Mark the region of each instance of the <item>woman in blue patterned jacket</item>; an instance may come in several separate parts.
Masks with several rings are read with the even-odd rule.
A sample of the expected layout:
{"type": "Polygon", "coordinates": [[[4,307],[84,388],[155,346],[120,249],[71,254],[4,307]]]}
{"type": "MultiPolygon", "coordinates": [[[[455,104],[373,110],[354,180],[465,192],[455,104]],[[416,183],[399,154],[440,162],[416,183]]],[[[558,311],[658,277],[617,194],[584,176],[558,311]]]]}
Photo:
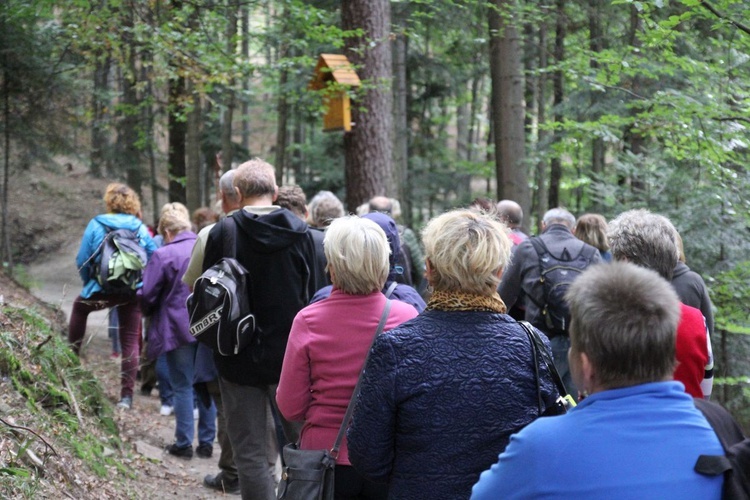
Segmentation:
{"type": "MultiPolygon", "coordinates": [[[[351,464],[368,479],[389,483],[389,498],[461,499],[470,497],[472,486],[506,446],[510,436],[535,419],[539,413],[537,386],[531,343],[522,327],[506,314],[506,308],[496,291],[502,271],[509,259],[511,244],[504,226],[489,216],[466,210],[456,210],[431,220],[423,232],[426,255],[426,275],[433,292],[426,309],[420,316],[380,335],[373,346],[347,438],[351,464]]],[[[543,401],[551,404],[558,395],[548,371],[540,359],[538,368],[543,401]]]]}

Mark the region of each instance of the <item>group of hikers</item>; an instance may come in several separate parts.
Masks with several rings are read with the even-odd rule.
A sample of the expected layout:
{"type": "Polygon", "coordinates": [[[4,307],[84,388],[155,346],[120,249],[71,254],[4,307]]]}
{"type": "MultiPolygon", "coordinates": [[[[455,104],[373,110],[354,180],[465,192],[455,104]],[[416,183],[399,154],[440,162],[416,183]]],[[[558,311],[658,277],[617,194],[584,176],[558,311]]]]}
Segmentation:
{"type": "Polygon", "coordinates": [[[214,440],[220,444],[219,473],[204,477],[205,487],[254,499],[284,498],[281,449],[292,442],[301,450],[336,450],[333,499],[671,498],[719,499],[729,491],[729,478],[738,479],[750,469],[727,471],[725,448],[748,445],[739,426],[723,408],[709,401],[713,381],[712,308],[704,280],[686,266],[679,234],[667,217],[641,209],[625,211],[610,222],[595,213],[576,218],[562,207],[545,212],[538,237],[524,234],[522,207],[510,200],[476,200],[471,206],[448,211],[428,221],[419,238],[398,222],[398,201],[377,195],[348,216],[335,194],[321,191],[308,202],[299,186],[277,187],[274,166],[255,158],[225,173],[218,184],[223,218],[198,230],[185,207],[175,202],[163,206],[154,238],[141,220],[138,196],[126,184],[110,183],[104,195],[106,213],[93,218],[85,230],[77,261],[84,286],[70,314],[69,342],[80,353],[90,311],[117,307],[122,370],[119,409],[131,409],[142,344],[145,359],[162,360],[158,388],[169,385],[169,399],[162,398],[162,415],[175,414],[175,440],[165,451],[183,459],[212,457],[214,440]],[[227,355],[196,339],[186,303],[201,275],[231,256],[248,272],[244,291],[252,308],[251,344],[227,355]],[[139,248],[146,269],[117,288],[101,275],[127,277],[128,264],[109,255],[123,253],[128,236],[139,248]]]}

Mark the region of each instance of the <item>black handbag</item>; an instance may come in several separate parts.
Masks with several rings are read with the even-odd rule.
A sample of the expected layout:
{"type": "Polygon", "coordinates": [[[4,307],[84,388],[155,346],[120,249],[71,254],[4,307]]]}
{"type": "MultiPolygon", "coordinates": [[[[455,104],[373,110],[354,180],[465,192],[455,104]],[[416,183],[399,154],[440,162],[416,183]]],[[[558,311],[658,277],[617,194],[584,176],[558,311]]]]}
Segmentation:
{"type": "MultiPolygon", "coordinates": [[[[336,462],[342,440],[351,418],[355,401],[359,393],[363,372],[371,350],[370,346],[356,385],[340,427],[335,441],[331,450],[300,450],[297,444],[293,443],[285,445],[282,451],[282,470],[281,479],[278,486],[278,499],[293,500],[332,500],[334,496],[334,474],[336,462]]],[[[386,305],[380,319],[373,341],[383,330],[392,305],[391,300],[387,300],[386,305]]]]}
{"type": "Polygon", "coordinates": [[[553,416],[567,413],[568,410],[576,406],[574,398],[568,393],[554,364],[552,357],[536,330],[531,324],[525,321],[517,322],[522,326],[528,337],[532,347],[532,353],[535,375],[539,416],[553,416]],[[555,401],[545,404],[542,397],[539,376],[539,369],[538,360],[540,356],[546,366],[558,391],[559,396],[555,401]]]}

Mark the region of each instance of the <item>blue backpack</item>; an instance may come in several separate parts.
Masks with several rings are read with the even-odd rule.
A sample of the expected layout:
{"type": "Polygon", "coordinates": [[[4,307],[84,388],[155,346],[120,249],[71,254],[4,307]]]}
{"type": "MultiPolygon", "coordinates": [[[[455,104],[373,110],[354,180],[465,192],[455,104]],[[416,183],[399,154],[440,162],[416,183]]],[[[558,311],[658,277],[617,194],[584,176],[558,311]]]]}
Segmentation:
{"type": "Polygon", "coordinates": [[[116,229],[102,224],[106,231],[105,236],[97,249],[84,264],[90,266],[90,275],[98,282],[104,294],[135,295],[138,286],[142,280],[143,271],[149,258],[145,248],[141,246],[137,232],[129,229],[116,229]]]}

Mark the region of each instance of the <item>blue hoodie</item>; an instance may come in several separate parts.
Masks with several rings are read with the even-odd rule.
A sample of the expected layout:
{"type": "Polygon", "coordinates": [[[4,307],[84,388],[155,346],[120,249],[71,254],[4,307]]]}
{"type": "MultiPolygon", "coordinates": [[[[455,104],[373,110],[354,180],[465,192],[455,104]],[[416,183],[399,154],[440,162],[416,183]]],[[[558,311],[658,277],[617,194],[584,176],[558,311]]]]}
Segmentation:
{"type": "MultiPolygon", "coordinates": [[[[107,227],[114,229],[129,229],[137,233],[142,247],[146,249],[149,258],[157,248],[145,225],[142,221],[133,215],[116,213],[100,214],[93,218],[86,227],[76,259],[76,264],[84,285],[80,296],[85,299],[90,298],[93,294],[102,291],[101,287],[94,277],[90,275],[89,259],[94,255],[101,244],[107,232],[107,227]]],[[[139,282],[138,287],[143,285],[139,282]]]]}
{"type": "MultiPolygon", "coordinates": [[[[385,233],[390,247],[391,252],[389,258],[390,269],[388,278],[383,289],[384,294],[387,291],[399,272],[396,268],[396,263],[398,259],[400,251],[400,240],[396,223],[391,217],[383,213],[375,212],[362,215],[362,218],[370,219],[381,227],[385,233]]],[[[423,299],[413,287],[398,283],[389,297],[410,304],[420,313],[425,309],[426,305],[423,299]]],[[[327,298],[330,294],[333,287],[329,285],[318,290],[310,301],[311,304],[327,298]]]]}

